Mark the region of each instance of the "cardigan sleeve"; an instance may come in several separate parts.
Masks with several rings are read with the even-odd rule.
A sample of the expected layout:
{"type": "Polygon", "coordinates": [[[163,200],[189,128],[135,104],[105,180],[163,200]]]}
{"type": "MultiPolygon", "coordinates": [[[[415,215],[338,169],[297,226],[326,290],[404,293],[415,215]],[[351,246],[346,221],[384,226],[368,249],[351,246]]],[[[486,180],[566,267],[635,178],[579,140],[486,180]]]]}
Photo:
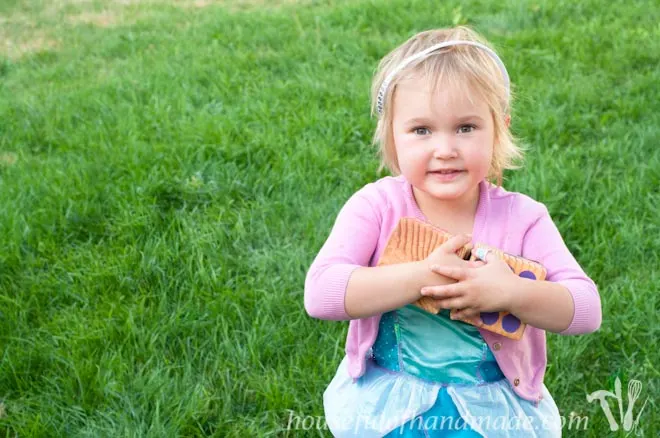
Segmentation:
{"type": "Polygon", "coordinates": [[[359,267],[368,266],[378,243],[382,218],[374,197],[368,195],[370,187],[367,185],[351,197],[341,209],[327,239],[317,254],[306,275],[304,294],[304,304],[306,311],[311,317],[328,320],[347,320],[351,319],[345,310],[345,294],[349,279],[353,271],[359,267]]]}
{"type": "Polygon", "coordinates": [[[601,302],[597,287],[593,280],[587,276],[567,247],[558,229],[549,214],[547,209],[544,205],[540,216],[527,230],[523,240],[523,257],[536,261],[543,265],[547,271],[546,281],[556,282],[563,285],[569,290],[574,302],[574,314],[569,327],[559,334],[567,335],[592,333],[600,327],[602,319],[601,302]]]}

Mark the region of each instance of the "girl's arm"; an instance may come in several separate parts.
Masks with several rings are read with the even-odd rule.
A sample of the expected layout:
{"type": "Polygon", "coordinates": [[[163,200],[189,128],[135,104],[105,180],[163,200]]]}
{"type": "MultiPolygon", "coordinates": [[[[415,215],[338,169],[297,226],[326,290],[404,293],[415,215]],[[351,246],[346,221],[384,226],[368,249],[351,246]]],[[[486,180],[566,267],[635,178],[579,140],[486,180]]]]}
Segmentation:
{"type": "Polygon", "coordinates": [[[514,281],[514,286],[510,292],[510,301],[508,306],[508,311],[526,323],[549,332],[562,333],[568,329],[572,323],[574,312],[574,305],[571,292],[561,284],[548,281],[537,281],[516,277],[514,281]]]}
{"type": "Polygon", "coordinates": [[[452,237],[438,247],[425,259],[417,262],[356,269],[350,279],[347,288],[345,302],[346,312],[354,318],[364,318],[404,306],[421,298],[421,288],[425,286],[447,285],[456,282],[453,279],[433,273],[430,269],[431,265],[438,263],[454,266],[470,265],[457,255],[457,251],[470,241],[470,236],[458,235],[452,237]]]}
{"type": "Polygon", "coordinates": [[[369,193],[370,185],[367,185],[351,197],[341,209],[327,239],[319,251],[308,271],[305,280],[304,303],[307,313],[314,318],[329,320],[346,320],[351,319],[345,308],[345,294],[349,280],[355,270],[362,267],[368,266],[378,243],[382,218],[380,210],[371,204],[369,193]]]}
{"type": "Polygon", "coordinates": [[[601,302],[596,285],[585,273],[566,246],[557,228],[545,207],[543,214],[526,232],[523,242],[522,256],[528,259],[537,261],[545,267],[548,274],[545,281],[534,281],[521,278],[517,280],[515,289],[511,295],[510,311],[520,319],[533,326],[562,334],[582,334],[596,331],[600,326],[602,319],[601,302]]]}
{"type": "Polygon", "coordinates": [[[420,291],[421,287],[430,284],[441,284],[453,282],[430,271],[426,262],[416,262],[374,267],[369,266],[380,237],[380,231],[382,219],[379,208],[372,200],[377,197],[369,195],[370,185],[350,198],[339,213],[329,236],[317,255],[307,274],[305,282],[304,303],[307,313],[312,317],[327,320],[346,320],[363,318],[394,309],[415,301],[421,297],[420,291]]]}
{"type": "MultiPolygon", "coordinates": [[[[404,306],[415,301],[421,297],[420,290],[422,286],[429,284],[433,281],[437,284],[442,284],[442,277],[432,274],[427,266],[423,265],[423,261],[373,267],[361,267],[354,271],[348,283],[345,296],[345,309],[349,319],[365,318],[404,306]]],[[[447,285],[452,281],[446,280],[447,285]]]]}

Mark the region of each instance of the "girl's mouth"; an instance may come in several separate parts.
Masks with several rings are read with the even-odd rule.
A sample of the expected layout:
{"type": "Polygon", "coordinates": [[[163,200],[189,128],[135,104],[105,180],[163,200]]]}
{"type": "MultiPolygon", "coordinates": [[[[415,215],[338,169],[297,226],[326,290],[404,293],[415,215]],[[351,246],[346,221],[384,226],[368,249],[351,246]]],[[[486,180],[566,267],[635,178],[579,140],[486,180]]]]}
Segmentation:
{"type": "Polygon", "coordinates": [[[463,172],[462,170],[452,169],[448,169],[446,170],[442,170],[432,171],[428,173],[435,179],[442,181],[451,181],[463,172]]]}

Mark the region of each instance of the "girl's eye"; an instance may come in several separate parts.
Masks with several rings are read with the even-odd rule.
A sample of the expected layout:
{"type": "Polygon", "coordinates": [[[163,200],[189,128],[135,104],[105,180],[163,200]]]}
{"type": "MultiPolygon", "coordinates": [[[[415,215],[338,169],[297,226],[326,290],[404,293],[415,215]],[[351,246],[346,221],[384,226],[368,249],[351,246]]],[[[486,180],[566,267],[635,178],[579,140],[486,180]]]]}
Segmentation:
{"type": "Polygon", "coordinates": [[[467,124],[469,125],[461,125],[458,130],[459,133],[469,133],[476,129],[476,126],[471,124],[467,124]]]}
{"type": "Polygon", "coordinates": [[[425,136],[423,135],[428,135],[430,134],[430,130],[428,128],[422,127],[417,127],[419,128],[414,128],[413,131],[416,135],[425,136]]]}

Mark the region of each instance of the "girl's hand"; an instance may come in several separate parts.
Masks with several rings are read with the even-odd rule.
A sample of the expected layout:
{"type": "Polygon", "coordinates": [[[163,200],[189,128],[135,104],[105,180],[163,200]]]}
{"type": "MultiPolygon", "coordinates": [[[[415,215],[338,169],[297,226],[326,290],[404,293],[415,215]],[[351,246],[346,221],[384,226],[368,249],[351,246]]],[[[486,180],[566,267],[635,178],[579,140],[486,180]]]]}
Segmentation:
{"type": "Polygon", "coordinates": [[[469,318],[477,315],[481,312],[507,311],[510,307],[512,293],[517,286],[516,282],[518,278],[504,261],[489,252],[485,258],[485,263],[480,262],[472,263],[470,267],[463,267],[444,265],[431,265],[431,270],[436,273],[457,280],[457,282],[447,285],[423,287],[420,293],[425,296],[430,296],[441,301],[440,307],[448,309],[459,309],[453,316],[454,319],[469,318]]]}
{"type": "Polygon", "coordinates": [[[436,248],[432,253],[427,256],[424,262],[430,270],[433,265],[458,267],[461,266],[466,266],[467,262],[459,257],[457,253],[459,250],[471,241],[471,236],[462,234],[464,235],[459,235],[453,236],[441,245],[436,248]]]}

